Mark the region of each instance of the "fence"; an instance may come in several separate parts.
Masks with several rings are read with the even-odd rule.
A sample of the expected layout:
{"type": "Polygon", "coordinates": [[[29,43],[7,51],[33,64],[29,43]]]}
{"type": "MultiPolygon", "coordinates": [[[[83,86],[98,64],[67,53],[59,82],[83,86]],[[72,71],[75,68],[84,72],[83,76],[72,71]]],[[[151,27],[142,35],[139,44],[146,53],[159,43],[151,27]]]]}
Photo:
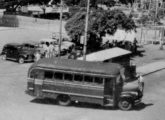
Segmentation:
{"type": "Polygon", "coordinates": [[[142,27],[144,28],[138,28],[137,31],[137,36],[136,37],[139,42],[143,44],[154,43],[155,42],[159,42],[161,39],[161,31],[159,29],[151,28],[146,28],[142,27]]]}

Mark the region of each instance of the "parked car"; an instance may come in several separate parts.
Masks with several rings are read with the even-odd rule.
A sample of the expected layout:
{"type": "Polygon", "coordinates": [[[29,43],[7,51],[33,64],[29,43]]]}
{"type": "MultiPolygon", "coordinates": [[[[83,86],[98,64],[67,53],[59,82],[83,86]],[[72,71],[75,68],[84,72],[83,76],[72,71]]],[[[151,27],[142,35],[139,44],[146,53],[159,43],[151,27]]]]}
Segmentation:
{"type": "Polygon", "coordinates": [[[27,62],[34,61],[35,57],[34,55],[36,51],[37,47],[37,46],[34,45],[29,43],[17,44],[19,43],[11,43],[4,45],[4,46],[1,53],[2,59],[4,60],[9,59],[7,60],[12,60],[16,61],[21,64],[25,62],[27,62]]]}

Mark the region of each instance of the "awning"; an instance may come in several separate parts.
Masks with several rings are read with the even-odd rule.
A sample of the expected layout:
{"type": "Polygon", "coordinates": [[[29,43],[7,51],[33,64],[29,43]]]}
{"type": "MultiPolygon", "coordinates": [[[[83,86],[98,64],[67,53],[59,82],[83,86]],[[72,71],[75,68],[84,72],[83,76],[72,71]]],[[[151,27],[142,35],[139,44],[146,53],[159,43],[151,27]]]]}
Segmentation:
{"type": "MultiPolygon", "coordinates": [[[[113,58],[118,57],[124,55],[130,54],[131,52],[127,50],[121,48],[115,47],[116,48],[107,49],[93,53],[86,55],[86,61],[100,61],[101,62],[112,59],[113,58]]],[[[81,58],[78,58],[78,60],[83,60],[83,57],[79,57],[81,58]]]]}

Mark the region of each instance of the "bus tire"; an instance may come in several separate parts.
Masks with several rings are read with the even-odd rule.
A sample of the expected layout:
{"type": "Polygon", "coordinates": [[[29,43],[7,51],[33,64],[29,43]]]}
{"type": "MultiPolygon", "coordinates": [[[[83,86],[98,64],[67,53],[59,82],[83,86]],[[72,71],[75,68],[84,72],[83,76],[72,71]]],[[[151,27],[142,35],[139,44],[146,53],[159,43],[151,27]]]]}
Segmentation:
{"type": "Polygon", "coordinates": [[[118,105],[118,106],[121,110],[126,111],[131,110],[133,106],[133,104],[130,99],[126,98],[123,98],[119,100],[118,105]]]}
{"type": "Polygon", "coordinates": [[[59,105],[66,106],[70,105],[71,101],[70,97],[67,95],[59,95],[57,99],[59,105]]]}

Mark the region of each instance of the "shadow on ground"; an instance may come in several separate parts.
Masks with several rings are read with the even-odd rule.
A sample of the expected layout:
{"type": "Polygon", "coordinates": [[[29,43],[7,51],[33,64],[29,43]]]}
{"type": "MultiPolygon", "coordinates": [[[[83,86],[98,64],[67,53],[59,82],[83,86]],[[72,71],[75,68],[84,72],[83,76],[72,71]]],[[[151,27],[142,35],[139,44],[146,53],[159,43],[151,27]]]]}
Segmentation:
{"type": "MultiPolygon", "coordinates": [[[[81,103],[79,101],[78,103],[72,102],[72,104],[68,106],[71,106],[69,107],[84,108],[92,109],[105,110],[120,110],[116,107],[105,107],[98,104],[81,103]]],[[[54,99],[44,98],[46,99],[34,99],[30,102],[35,103],[41,104],[54,105],[58,105],[57,101],[54,99]]],[[[139,104],[135,106],[134,106],[132,110],[139,111],[145,109],[145,108],[153,105],[152,103],[141,103],[139,104]]]]}
{"type": "MultiPolygon", "coordinates": [[[[69,105],[70,107],[83,108],[95,109],[104,110],[116,110],[116,108],[110,107],[104,107],[100,105],[96,104],[82,103],[78,102],[78,103],[73,102],[69,105]]],[[[41,104],[54,105],[58,105],[58,102],[54,99],[47,98],[43,99],[39,99],[37,98],[30,101],[33,103],[41,104]]]]}
{"type": "Polygon", "coordinates": [[[139,111],[146,108],[147,107],[153,106],[155,104],[151,103],[141,103],[137,105],[134,107],[135,112],[136,111],[139,111]]]}
{"type": "Polygon", "coordinates": [[[43,104],[53,105],[57,104],[57,101],[54,99],[50,99],[48,98],[42,99],[37,98],[30,101],[30,102],[34,103],[43,104]]]}

